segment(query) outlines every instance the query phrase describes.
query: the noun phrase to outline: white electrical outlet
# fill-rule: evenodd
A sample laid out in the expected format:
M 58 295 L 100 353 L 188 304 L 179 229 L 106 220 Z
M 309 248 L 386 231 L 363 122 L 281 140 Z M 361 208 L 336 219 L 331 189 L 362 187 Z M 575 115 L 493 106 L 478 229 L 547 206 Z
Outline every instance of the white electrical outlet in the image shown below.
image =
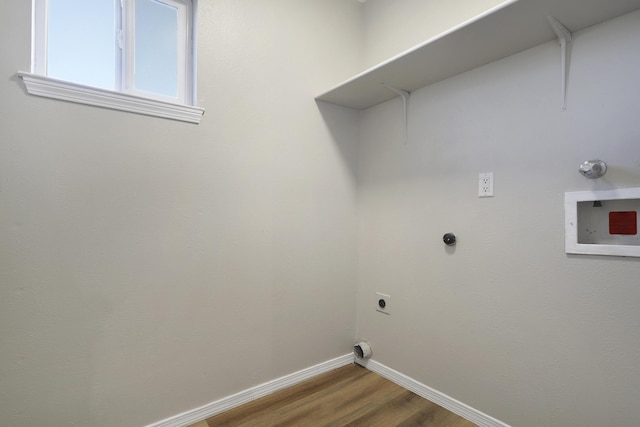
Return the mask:
M 377 311 L 383 313 L 390 315 L 390 295 L 378 292 L 376 292 L 376 296 L 375 305 Z
M 484 198 L 487 197 L 494 197 L 494 174 L 491 172 L 484 173 L 479 173 L 479 188 L 478 197 Z

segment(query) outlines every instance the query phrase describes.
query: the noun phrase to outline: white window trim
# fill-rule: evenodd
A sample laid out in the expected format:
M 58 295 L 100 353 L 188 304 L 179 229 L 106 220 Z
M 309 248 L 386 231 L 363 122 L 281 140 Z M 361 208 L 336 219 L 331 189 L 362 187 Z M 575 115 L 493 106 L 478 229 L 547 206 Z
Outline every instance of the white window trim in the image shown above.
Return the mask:
M 85 86 L 27 72 L 18 72 L 17 75 L 22 79 L 29 94 L 49 98 L 117 110 L 199 124 L 204 113 L 204 109 L 199 107 L 171 103 L 133 95 Z
M 46 76 L 46 65 L 44 61 L 46 57 L 46 29 L 46 8 L 41 6 L 47 1 L 39 0 L 33 0 L 34 9 L 32 27 L 32 63 L 31 72 L 18 72 L 17 75 L 22 79 L 29 94 L 54 99 L 117 110 L 199 124 L 204 113 L 204 109 L 193 105 L 197 99 L 195 89 L 196 72 L 195 33 L 196 17 L 193 11 L 197 9 L 197 0 L 185 3 L 195 9 L 188 8 L 187 13 L 192 16 L 191 25 L 186 32 L 191 49 L 187 49 L 186 53 L 187 57 L 186 66 L 181 72 L 191 76 L 191 79 L 185 79 L 186 87 L 182 89 L 186 103 L 171 102 L 143 92 L 130 93 L 119 91 L 111 91 L 56 79 Z M 40 6 L 36 8 L 36 1 Z

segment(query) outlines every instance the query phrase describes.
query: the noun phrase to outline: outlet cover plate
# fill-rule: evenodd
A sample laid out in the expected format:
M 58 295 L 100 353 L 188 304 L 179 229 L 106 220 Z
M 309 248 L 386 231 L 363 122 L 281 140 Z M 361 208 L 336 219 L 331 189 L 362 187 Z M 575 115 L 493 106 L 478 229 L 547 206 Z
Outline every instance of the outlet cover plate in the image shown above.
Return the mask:
M 490 197 L 494 197 L 494 176 L 493 172 L 479 173 L 478 192 L 478 197 L 483 198 Z
M 390 295 L 379 292 L 376 292 L 376 298 L 375 303 L 376 311 L 389 315 L 390 313 L 391 302 L 390 301 L 391 298 Z M 384 302 L 381 306 L 381 301 L 385 301 Z

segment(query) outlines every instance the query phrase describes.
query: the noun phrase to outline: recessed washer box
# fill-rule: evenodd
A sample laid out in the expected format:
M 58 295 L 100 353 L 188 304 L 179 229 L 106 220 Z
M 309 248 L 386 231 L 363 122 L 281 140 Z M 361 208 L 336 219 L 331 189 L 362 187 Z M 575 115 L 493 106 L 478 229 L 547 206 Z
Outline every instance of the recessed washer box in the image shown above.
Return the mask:
M 640 257 L 640 236 L 638 232 L 638 212 L 640 212 L 640 188 L 621 189 L 601 191 L 565 192 L 565 253 Z

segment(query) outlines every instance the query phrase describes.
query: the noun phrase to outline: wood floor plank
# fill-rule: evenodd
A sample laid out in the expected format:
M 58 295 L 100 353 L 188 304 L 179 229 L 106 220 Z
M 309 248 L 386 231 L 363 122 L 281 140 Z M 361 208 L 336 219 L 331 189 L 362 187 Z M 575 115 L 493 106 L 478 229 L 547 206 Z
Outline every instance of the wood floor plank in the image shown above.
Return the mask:
M 385 427 L 398 426 L 407 427 L 416 426 L 439 427 L 474 427 L 474 424 L 429 401 L 358 365 L 349 365 L 277 392 L 210 418 L 205 421 L 209 427 L 283 427 L 303 426 L 336 427 L 350 426 Z
M 261 418 L 271 416 L 275 413 L 283 413 L 282 408 L 289 408 L 296 405 L 301 400 L 309 396 L 314 396 L 319 399 L 356 381 L 367 374 L 367 370 L 353 371 L 351 365 L 337 369 L 308 381 L 290 387 L 228 411 L 212 418 L 208 419 L 210 425 L 221 426 L 229 426 L 256 425 Z M 215 418 L 215 424 L 211 423 Z
M 372 377 L 370 372 L 356 381 L 330 387 L 317 394 L 303 397 L 292 404 L 270 414 L 260 420 L 253 420 L 253 422 L 260 421 L 255 425 L 268 426 L 292 426 L 303 425 L 305 420 L 312 420 L 319 425 L 333 425 L 338 420 L 354 412 L 354 409 L 365 410 L 370 410 L 377 406 L 377 402 L 385 401 L 394 397 L 402 392 L 393 383 L 380 383 L 376 381 L 372 385 Z M 345 425 L 345 422 L 336 425 Z

